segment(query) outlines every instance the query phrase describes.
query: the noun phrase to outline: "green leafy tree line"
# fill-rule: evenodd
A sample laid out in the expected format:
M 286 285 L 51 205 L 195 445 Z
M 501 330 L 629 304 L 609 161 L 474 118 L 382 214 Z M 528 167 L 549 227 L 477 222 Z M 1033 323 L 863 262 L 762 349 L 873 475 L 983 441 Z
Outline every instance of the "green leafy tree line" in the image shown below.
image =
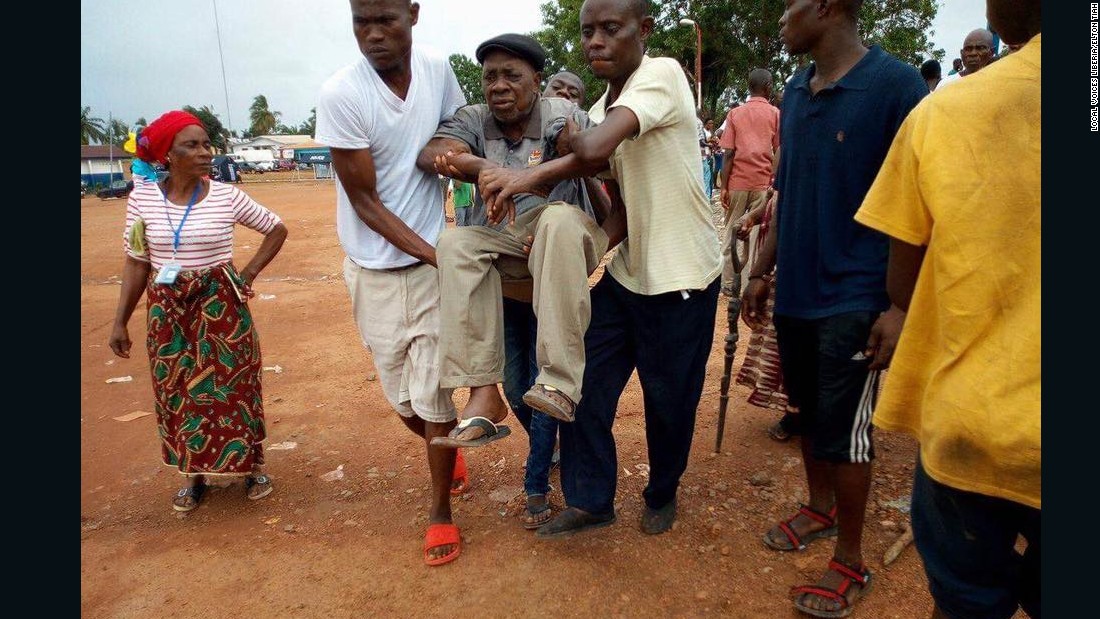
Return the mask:
M 280 112 L 262 112 L 268 108 L 266 97 L 258 95 L 253 103 L 253 110 L 259 112 L 252 119 L 253 123 L 248 130 L 239 135 L 236 131 L 230 133 L 224 126 L 210 104 L 197 107 L 185 104 L 181 109 L 195 115 L 203 122 L 209 134 L 214 148 L 220 152 L 226 152 L 229 137 L 249 137 L 268 134 L 277 134 L 290 135 L 295 134 L 314 135 L 316 124 L 316 108 L 312 108 L 310 117 L 297 126 L 288 126 L 277 122 Z M 94 115 L 90 106 L 81 106 L 81 145 L 96 144 L 111 144 L 121 147 L 127 139 L 130 131 L 139 131 L 149 124 L 144 117 L 140 117 L 131 125 L 118 118 L 113 118 L 108 121 Z M 272 118 L 276 118 L 276 124 L 269 129 L 266 124 Z M 260 124 L 255 123 L 257 119 L 261 120 Z
M 662 2 L 650 2 L 650 14 L 655 17 L 655 28 L 647 43 L 647 53 L 652 56 L 667 56 L 679 61 L 694 91 L 696 33 L 693 27 L 678 25 L 682 18 L 691 18 L 699 24 L 702 35 L 703 110 L 707 116 L 722 117 L 733 103 L 747 96 L 747 75 L 754 68 L 763 67 L 772 71 L 777 91 L 798 68 L 809 62 L 809 58 L 787 54 L 779 37 L 779 20 L 784 10 L 784 0 L 669 0 Z M 945 51 L 933 48 L 931 24 L 940 6 L 939 0 L 865 0 L 860 15 L 860 30 L 866 44 L 875 44 L 915 67 L 928 58 L 942 59 Z M 580 44 L 579 23 L 582 0 L 553 0 L 541 4 L 543 27 L 533 34 L 548 53 L 546 76 L 564 68 L 578 73 L 586 84 L 588 106 L 605 90 L 606 84 L 590 73 Z

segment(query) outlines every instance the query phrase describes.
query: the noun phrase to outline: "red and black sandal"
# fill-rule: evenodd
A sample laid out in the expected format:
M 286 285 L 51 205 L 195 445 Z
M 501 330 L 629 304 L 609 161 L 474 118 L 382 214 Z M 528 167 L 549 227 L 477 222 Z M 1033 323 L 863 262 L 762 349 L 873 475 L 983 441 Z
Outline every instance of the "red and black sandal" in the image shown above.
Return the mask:
M 803 504 L 795 515 L 788 520 L 778 523 L 778 528 L 786 537 L 786 544 L 777 542 L 772 538 L 770 530 L 763 535 L 763 542 L 770 548 L 781 551 L 800 551 L 805 549 L 808 543 L 816 539 L 836 536 L 838 532 L 836 521 L 836 505 L 832 507 L 828 513 L 822 513 L 808 506 Z M 825 528 L 807 533 L 801 536 L 796 533 L 793 527 L 793 523 L 799 514 L 803 515 L 812 520 L 825 525 Z
M 818 585 L 805 585 L 791 588 L 790 594 L 794 599 L 794 606 L 800 611 L 812 616 L 830 619 L 846 617 L 853 612 L 855 603 L 868 594 L 872 586 L 872 575 L 865 565 L 860 564 L 857 569 L 833 559 L 829 563 L 829 570 L 834 571 L 842 575 L 844 579 L 839 587 L 832 589 Z M 833 610 L 817 609 L 804 605 L 805 595 L 814 595 L 837 602 L 838 607 Z M 861 587 L 849 601 L 847 595 L 853 585 L 858 585 Z

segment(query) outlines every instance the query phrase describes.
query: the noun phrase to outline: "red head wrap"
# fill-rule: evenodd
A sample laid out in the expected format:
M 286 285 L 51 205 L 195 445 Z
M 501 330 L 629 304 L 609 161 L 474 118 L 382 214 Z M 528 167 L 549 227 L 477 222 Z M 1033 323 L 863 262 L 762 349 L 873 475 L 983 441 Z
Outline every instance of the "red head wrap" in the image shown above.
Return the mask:
M 136 155 L 141 159 L 150 163 L 157 162 L 163 164 L 177 134 L 183 129 L 191 125 L 196 125 L 205 128 L 200 119 L 186 111 L 174 110 L 164 114 L 148 125 L 141 133 L 137 140 Z

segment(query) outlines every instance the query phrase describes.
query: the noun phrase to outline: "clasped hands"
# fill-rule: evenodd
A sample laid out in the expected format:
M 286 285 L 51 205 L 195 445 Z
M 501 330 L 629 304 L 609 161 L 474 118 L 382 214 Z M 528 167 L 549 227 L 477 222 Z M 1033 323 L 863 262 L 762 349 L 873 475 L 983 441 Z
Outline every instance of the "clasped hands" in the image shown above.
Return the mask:
M 435 156 L 434 167 L 437 173 L 461 180 L 477 183 L 479 192 L 486 207 L 488 223 L 494 227 L 506 218 L 513 224 L 516 216 L 514 198 L 518 194 L 527 193 L 545 197 L 549 195 L 550 188 L 535 185 L 530 169 L 515 169 L 505 168 L 468 153 L 454 153 L 450 151 L 443 155 Z
M 447 154 L 435 156 L 434 167 L 438 174 L 468 182 L 477 182 L 479 192 L 486 207 L 489 226 L 495 226 L 506 218 L 514 224 L 516 214 L 514 196 L 524 193 L 547 197 L 553 187 L 536 185 L 532 169 L 509 169 L 467 152 L 455 153 L 447 150 Z M 576 122 L 569 116 L 554 142 L 558 158 L 572 153 L 572 138 L 580 129 Z

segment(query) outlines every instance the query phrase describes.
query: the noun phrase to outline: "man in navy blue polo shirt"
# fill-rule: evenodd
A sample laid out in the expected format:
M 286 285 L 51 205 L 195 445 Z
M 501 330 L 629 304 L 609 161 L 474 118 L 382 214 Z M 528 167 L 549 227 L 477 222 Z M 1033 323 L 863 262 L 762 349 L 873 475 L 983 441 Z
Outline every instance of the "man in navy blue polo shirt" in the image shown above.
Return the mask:
M 767 296 L 765 275 L 775 266 L 777 283 L 774 318 L 784 375 L 791 403 L 801 407 L 803 423 L 802 451 L 811 500 L 794 515 L 766 533 L 764 543 L 775 550 L 803 550 L 811 540 L 837 535 L 836 547 L 827 572 L 815 585 L 796 588 L 795 608 L 815 616 L 835 616 L 851 607 L 870 587 L 870 574 L 862 560 L 861 538 L 872 469 L 871 420 L 880 371 L 889 359 L 867 345 L 882 313 L 890 307 L 885 285 L 888 238 L 852 220 L 877 173 L 899 127 L 911 109 L 928 93 L 920 73 L 877 47 L 867 48 L 862 45 L 857 23 L 861 0 L 787 0 L 780 34 L 791 55 L 809 53 L 814 62 L 791 79 L 785 91 L 781 119 L 781 156 L 775 182 L 779 195 L 776 218 L 757 262 L 752 266 L 744 295 L 743 316 L 751 326 L 760 321 Z

